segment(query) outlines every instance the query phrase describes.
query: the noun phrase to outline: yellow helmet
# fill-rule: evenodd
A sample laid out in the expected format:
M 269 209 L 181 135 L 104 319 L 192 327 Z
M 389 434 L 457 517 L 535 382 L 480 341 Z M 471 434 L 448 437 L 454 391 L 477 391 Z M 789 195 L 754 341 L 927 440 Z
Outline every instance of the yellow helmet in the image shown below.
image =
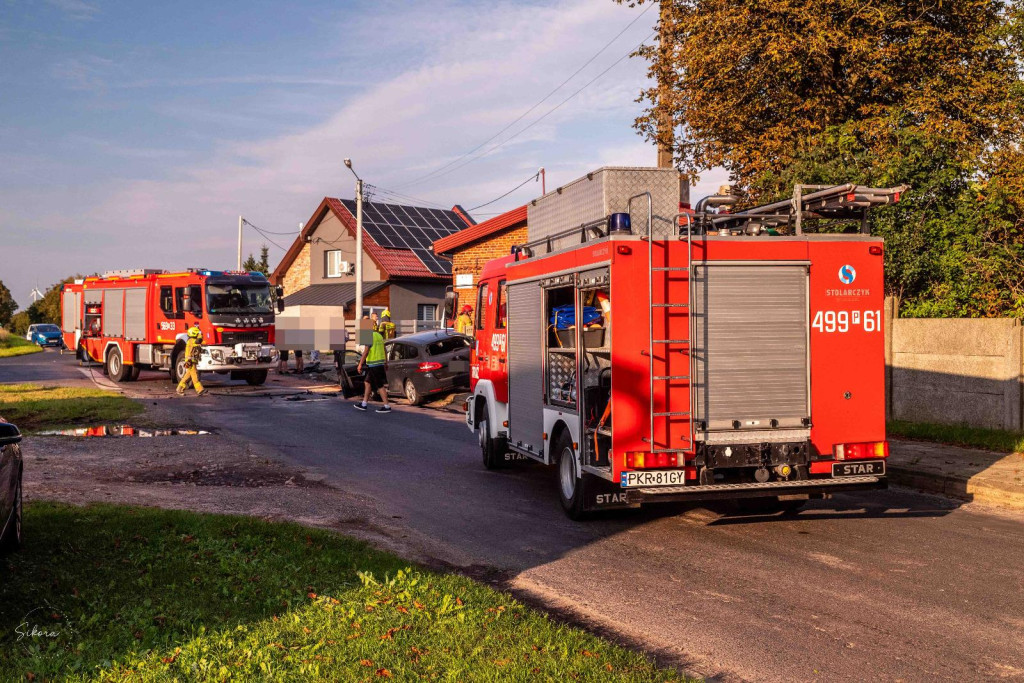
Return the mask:
M 381 315 L 381 317 L 386 317 L 390 318 L 391 314 L 390 310 L 386 308 L 387 309 L 384 309 Z
M 198 326 L 194 326 L 189 329 L 188 334 L 189 337 L 195 339 L 201 339 L 203 335 L 202 336 L 202 332 Z

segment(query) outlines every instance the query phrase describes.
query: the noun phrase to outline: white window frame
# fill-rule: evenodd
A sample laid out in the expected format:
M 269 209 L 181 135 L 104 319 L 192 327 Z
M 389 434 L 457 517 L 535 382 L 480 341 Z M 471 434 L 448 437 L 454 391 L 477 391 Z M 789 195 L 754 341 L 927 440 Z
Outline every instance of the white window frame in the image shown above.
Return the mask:
M 383 306 L 365 306 L 364 304 L 362 316 L 369 316 L 374 313 L 375 313 L 380 317 L 384 310 L 387 308 Z
M 417 305 L 417 322 L 425 322 L 429 323 L 438 322 L 438 304 L 422 303 Z M 428 319 L 421 317 L 421 310 L 432 310 L 432 317 Z
M 341 278 L 344 274 L 341 267 L 342 259 L 342 250 L 329 250 L 325 251 L 325 278 Z

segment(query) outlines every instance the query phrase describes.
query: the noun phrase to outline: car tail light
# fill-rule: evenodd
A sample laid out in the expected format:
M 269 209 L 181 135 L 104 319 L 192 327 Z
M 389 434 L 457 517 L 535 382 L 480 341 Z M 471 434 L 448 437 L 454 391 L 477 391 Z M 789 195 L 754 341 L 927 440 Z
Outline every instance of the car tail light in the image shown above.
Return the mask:
M 874 458 L 887 458 L 889 455 L 889 445 L 885 440 L 880 442 L 853 443 L 851 444 L 839 444 L 835 446 L 835 453 L 836 459 L 841 460 L 867 459 Z
M 436 362 L 423 362 L 418 365 L 417 372 L 429 372 L 440 369 L 444 366 L 440 363 Z

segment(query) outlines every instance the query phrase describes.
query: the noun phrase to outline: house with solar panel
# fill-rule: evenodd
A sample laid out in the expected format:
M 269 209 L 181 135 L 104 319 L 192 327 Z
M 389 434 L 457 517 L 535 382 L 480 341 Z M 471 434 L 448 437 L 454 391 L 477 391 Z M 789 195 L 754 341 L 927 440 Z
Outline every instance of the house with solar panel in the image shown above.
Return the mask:
M 356 201 L 325 197 L 272 273 L 272 283 L 283 285 L 286 308 L 283 316 L 343 316 L 350 323 L 359 317 L 354 310 L 356 258 L 362 258 L 364 290 L 364 315 L 389 308 L 401 333 L 434 328 L 440 324 L 446 292 L 452 281 L 452 261 L 434 254 L 432 246 L 437 240 L 476 224 L 459 206 L 445 210 L 372 201 L 363 203 L 363 254 L 356 255 Z

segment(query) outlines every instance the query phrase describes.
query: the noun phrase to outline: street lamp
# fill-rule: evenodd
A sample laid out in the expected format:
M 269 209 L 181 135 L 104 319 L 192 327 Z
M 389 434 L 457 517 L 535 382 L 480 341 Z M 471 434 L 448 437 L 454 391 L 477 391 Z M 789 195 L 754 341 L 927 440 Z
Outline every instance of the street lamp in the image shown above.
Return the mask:
M 354 170 L 351 159 L 345 158 L 343 164 L 352 172 L 356 179 L 356 247 L 355 270 L 356 285 L 355 290 L 355 319 L 357 328 L 362 317 L 363 303 L 363 277 L 362 272 L 363 250 L 363 230 L 362 226 L 363 200 L 363 181 Z

